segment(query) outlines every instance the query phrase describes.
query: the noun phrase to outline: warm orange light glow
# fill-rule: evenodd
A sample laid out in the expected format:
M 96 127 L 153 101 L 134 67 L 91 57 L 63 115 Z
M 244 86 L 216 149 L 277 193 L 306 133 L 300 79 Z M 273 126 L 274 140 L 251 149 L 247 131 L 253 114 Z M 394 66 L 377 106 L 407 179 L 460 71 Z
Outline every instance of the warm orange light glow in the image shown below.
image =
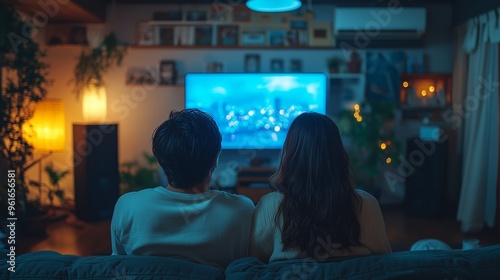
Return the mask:
M 434 86 L 430 86 L 429 88 L 429 92 L 433 93 L 435 91 L 435 87 Z
M 363 121 L 362 120 L 362 118 L 360 115 L 359 117 L 355 119 L 359 122 Z
M 404 81 L 406 82 L 403 82 L 403 87 L 406 88 L 409 86 L 408 82 Z
M 392 160 L 389 156 L 386 160 L 386 163 L 389 164 L 393 161 Z
M 421 95 L 425 97 L 427 94 L 428 93 L 424 90 L 422 90 Z
M 28 140 L 33 144 L 35 151 L 39 152 L 58 151 L 64 150 L 65 146 L 65 123 L 64 106 L 61 100 L 48 100 L 38 102 L 35 106 L 34 114 L 32 119 L 30 119 L 27 125 L 29 125 L 22 130 L 28 131 L 30 125 L 33 129 L 32 133 L 26 133 L 29 135 Z
M 89 87 L 84 91 L 82 100 L 83 104 L 82 103 L 83 116 L 84 120 L 88 122 L 103 122 L 106 120 L 107 110 L 107 99 L 106 92 L 104 87 L 97 88 L 93 87 Z
M 387 147 L 385 143 L 381 143 L 380 148 L 383 150 L 387 149 L 385 148 Z
M 355 110 L 358 111 L 360 110 L 360 108 L 359 104 L 355 104 L 354 107 Z

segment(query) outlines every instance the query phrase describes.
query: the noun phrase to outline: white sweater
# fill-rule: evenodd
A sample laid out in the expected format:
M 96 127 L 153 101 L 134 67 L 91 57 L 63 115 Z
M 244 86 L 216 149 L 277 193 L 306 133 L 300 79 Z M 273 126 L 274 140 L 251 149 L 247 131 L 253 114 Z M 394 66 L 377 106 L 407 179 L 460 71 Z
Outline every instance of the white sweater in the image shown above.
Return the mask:
M 274 192 L 262 197 L 254 212 L 250 245 L 250 255 L 256 257 L 265 262 L 270 262 L 284 259 L 303 258 L 307 257 L 306 252 L 302 252 L 298 249 L 283 251 L 283 247 L 280 229 L 275 224 L 275 216 L 283 197 L 282 193 Z M 362 255 L 377 253 L 391 252 L 391 248 L 386 235 L 385 225 L 378 202 L 376 199 L 365 191 L 357 190 L 362 199 L 362 207 L 358 217 L 360 224 L 360 242 L 364 245 L 351 247 L 351 252 L 347 251 L 333 250 L 333 256 Z M 334 244 L 328 240 L 318 241 L 318 249 L 327 248 L 331 250 Z M 319 254 L 317 257 L 321 258 L 326 257 Z
M 248 244 L 254 205 L 251 200 L 243 196 L 230 194 L 222 191 L 212 191 L 196 194 L 189 194 L 170 191 L 164 187 L 156 187 L 126 194 L 120 197 L 115 207 L 111 225 L 112 255 L 149 255 L 177 257 L 201 263 L 225 268 L 232 260 L 247 256 Z

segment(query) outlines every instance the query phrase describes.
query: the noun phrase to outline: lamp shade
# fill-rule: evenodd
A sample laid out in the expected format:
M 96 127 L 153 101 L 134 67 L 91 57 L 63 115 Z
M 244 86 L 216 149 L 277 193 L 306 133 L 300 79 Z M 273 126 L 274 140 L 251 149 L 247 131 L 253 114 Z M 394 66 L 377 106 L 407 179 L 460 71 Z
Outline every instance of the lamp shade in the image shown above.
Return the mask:
M 65 146 L 65 121 L 64 106 L 62 100 L 48 99 L 36 103 L 33 116 L 29 122 L 33 129 L 31 140 L 35 150 L 39 152 L 58 151 L 64 150 Z
M 285 12 L 294 10 L 299 8 L 303 5 L 300 0 L 248 0 L 245 5 L 250 9 L 254 11 L 261 12 Z
M 106 91 L 104 87 L 98 87 L 90 86 L 83 92 L 82 99 L 83 102 L 82 107 L 83 113 L 83 117 L 86 122 L 103 122 L 106 120 L 107 112 L 107 98 Z

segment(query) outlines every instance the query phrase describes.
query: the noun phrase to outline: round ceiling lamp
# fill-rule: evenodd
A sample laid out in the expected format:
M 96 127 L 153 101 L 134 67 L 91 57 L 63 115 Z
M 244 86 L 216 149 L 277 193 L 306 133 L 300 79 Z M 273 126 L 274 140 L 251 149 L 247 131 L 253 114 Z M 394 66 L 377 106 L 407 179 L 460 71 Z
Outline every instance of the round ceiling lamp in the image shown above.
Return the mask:
M 303 5 L 300 0 L 272 0 L 274 1 L 266 0 L 250 0 L 246 2 L 246 6 L 250 9 L 254 11 L 261 12 L 285 12 L 294 10 L 299 8 Z

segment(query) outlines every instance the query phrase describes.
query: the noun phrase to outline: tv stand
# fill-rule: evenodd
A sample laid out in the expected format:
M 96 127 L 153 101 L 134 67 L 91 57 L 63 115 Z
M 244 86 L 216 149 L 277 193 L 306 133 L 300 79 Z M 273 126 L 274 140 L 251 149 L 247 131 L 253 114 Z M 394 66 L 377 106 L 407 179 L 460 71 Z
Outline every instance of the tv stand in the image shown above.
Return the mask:
M 269 183 L 269 179 L 272 174 L 277 170 L 272 167 L 240 167 L 237 172 L 237 179 L 236 192 L 237 194 L 244 195 L 248 197 L 256 204 L 260 201 L 261 197 L 273 191 Z

